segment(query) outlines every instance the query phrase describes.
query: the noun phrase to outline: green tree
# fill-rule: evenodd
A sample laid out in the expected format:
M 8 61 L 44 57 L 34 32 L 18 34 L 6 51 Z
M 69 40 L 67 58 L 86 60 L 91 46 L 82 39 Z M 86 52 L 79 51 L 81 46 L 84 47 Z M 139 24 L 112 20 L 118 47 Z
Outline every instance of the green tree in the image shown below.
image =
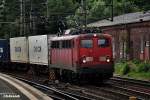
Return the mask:
M 131 0 L 134 4 L 135 5 L 139 8 L 140 11 L 146 11 L 150 10 L 150 0 Z
M 59 30 L 60 29 L 64 29 L 68 27 L 76 27 L 77 24 L 82 27 L 84 25 L 85 21 L 85 13 L 87 14 L 86 19 L 87 17 L 87 23 L 88 23 L 103 19 L 107 19 L 111 17 L 111 4 L 112 0 L 28 0 L 23 0 L 25 5 L 25 15 L 24 13 L 25 20 L 24 24 L 25 24 L 26 35 L 47 34 L 56 34 Z M 11 33 L 11 36 L 19 36 L 20 22 L 20 4 L 21 4 L 20 0 L 0 0 L 0 21 L 3 22 L 17 22 L 14 24 L 8 24 L 0 23 L 0 36 L 4 37 L 8 37 Z M 122 14 L 133 12 L 150 10 L 150 1 L 148 0 L 113 0 L 114 8 L 113 6 L 115 16 Z M 48 7 L 47 5 L 47 1 L 48 1 Z M 68 23 L 67 24 L 67 25 L 64 24 Z
M 139 11 L 139 8 L 130 0 L 114 0 L 114 15 L 117 15 L 115 16 L 127 13 L 135 12 Z
M 77 7 L 78 7 L 78 2 L 77 4 L 75 0 L 54 0 L 56 1 L 52 0 L 48 0 L 49 16 L 50 16 L 49 21 L 50 28 L 49 29 L 50 32 L 55 34 L 56 33 L 58 32 L 59 28 L 61 29 L 66 28 L 66 24 L 64 27 L 64 25 L 66 22 L 66 17 L 69 21 L 70 17 L 67 16 L 75 15 L 74 14 L 74 13 Z
M 19 18 L 18 14 L 19 16 L 18 9 L 19 5 L 17 1 L 13 0 L 14 1 L 6 0 L 1 1 L 3 2 L 2 5 L 3 9 L 1 9 L 1 12 L 0 23 L 1 21 L 0 26 L 0 36 L 5 38 L 9 38 L 9 35 L 12 34 L 17 34 L 18 32 L 17 24 L 12 24 L 9 22 L 14 22 Z M 8 23 L 5 23 L 6 22 Z

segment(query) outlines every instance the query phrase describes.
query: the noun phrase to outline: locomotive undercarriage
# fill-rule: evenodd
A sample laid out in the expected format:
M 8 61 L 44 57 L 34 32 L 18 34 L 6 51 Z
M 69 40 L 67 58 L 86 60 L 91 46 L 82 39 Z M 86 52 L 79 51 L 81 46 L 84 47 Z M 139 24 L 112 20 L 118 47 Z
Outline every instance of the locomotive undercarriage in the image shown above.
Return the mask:
M 56 79 L 57 79 L 67 82 L 71 82 L 76 83 L 77 81 L 77 83 L 82 81 L 93 82 L 101 82 L 108 79 L 113 76 L 113 69 L 114 71 L 113 66 L 111 70 L 111 68 L 109 69 L 105 69 L 105 71 L 103 67 L 103 69 L 101 68 L 102 69 L 98 68 L 91 68 L 93 69 L 89 68 L 86 68 L 78 69 L 77 72 L 74 72 L 69 70 L 65 70 L 55 69 L 55 71 Z

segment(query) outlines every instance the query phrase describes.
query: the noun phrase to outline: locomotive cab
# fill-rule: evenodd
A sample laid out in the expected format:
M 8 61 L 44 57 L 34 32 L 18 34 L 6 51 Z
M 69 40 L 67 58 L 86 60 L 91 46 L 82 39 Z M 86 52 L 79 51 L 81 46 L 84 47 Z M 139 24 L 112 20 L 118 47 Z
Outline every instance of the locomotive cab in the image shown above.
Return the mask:
M 81 34 L 77 35 L 68 35 L 57 37 L 53 37 L 51 40 L 51 46 L 52 44 L 50 51 L 50 67 L 53 68 L 58 69 L 57 73 L 62 77 L 65 79 L 67 79 L 66 77 L 70 78 L 84 79 L 88 79 L 88 77 L 90 77 L 96 79 L 98 79 L 94 77 L 99 77 L 103 80 L 104 79 L 109 79 L 113 74 L 113 68 L 112 51 L 111 40 L 111 36 L 106 34 Z
M 111 36 L 109 35 L 104 35 L 106 34 L 101 35 L 97 34 L 88 34 L 90 35 L 82 36 L 80 38 L 79 47 L 79 51 L 80 65 L 80 69 L 79 67 L 80 73 L 85 74 L 89 74 L 99 76 L 105 79 L 110 78 L 113 74 L 113 62 L 111 40 Z

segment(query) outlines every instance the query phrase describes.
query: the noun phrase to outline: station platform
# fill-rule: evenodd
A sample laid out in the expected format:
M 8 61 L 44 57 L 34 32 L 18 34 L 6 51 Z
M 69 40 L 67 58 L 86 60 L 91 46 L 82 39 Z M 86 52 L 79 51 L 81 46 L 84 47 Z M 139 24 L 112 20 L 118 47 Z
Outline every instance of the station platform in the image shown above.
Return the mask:
M 37 89 L 27 84 L 16 79 L 4 74 L 0 73 L 0 100 L 53 100 L 45 94 L 40 91 Z

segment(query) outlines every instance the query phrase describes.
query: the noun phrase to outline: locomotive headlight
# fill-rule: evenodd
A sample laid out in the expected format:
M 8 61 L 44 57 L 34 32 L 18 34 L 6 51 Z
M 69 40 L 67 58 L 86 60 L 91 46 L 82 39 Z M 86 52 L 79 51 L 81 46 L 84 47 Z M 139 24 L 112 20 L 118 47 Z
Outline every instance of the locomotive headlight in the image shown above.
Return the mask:
M 82 59 L 84 60 L 81 62 L 86 63 L 86 59 Z
M 106 62 L 110 62 L 110 59 L 108 58 L 107 57 Z
M 94 37 L 98 36 L 96 35 L 98 34 L 94 34 Z
M 86 57 L 82 58 L 82 63 L 92 62 L 93 61 L 93 57 Z

